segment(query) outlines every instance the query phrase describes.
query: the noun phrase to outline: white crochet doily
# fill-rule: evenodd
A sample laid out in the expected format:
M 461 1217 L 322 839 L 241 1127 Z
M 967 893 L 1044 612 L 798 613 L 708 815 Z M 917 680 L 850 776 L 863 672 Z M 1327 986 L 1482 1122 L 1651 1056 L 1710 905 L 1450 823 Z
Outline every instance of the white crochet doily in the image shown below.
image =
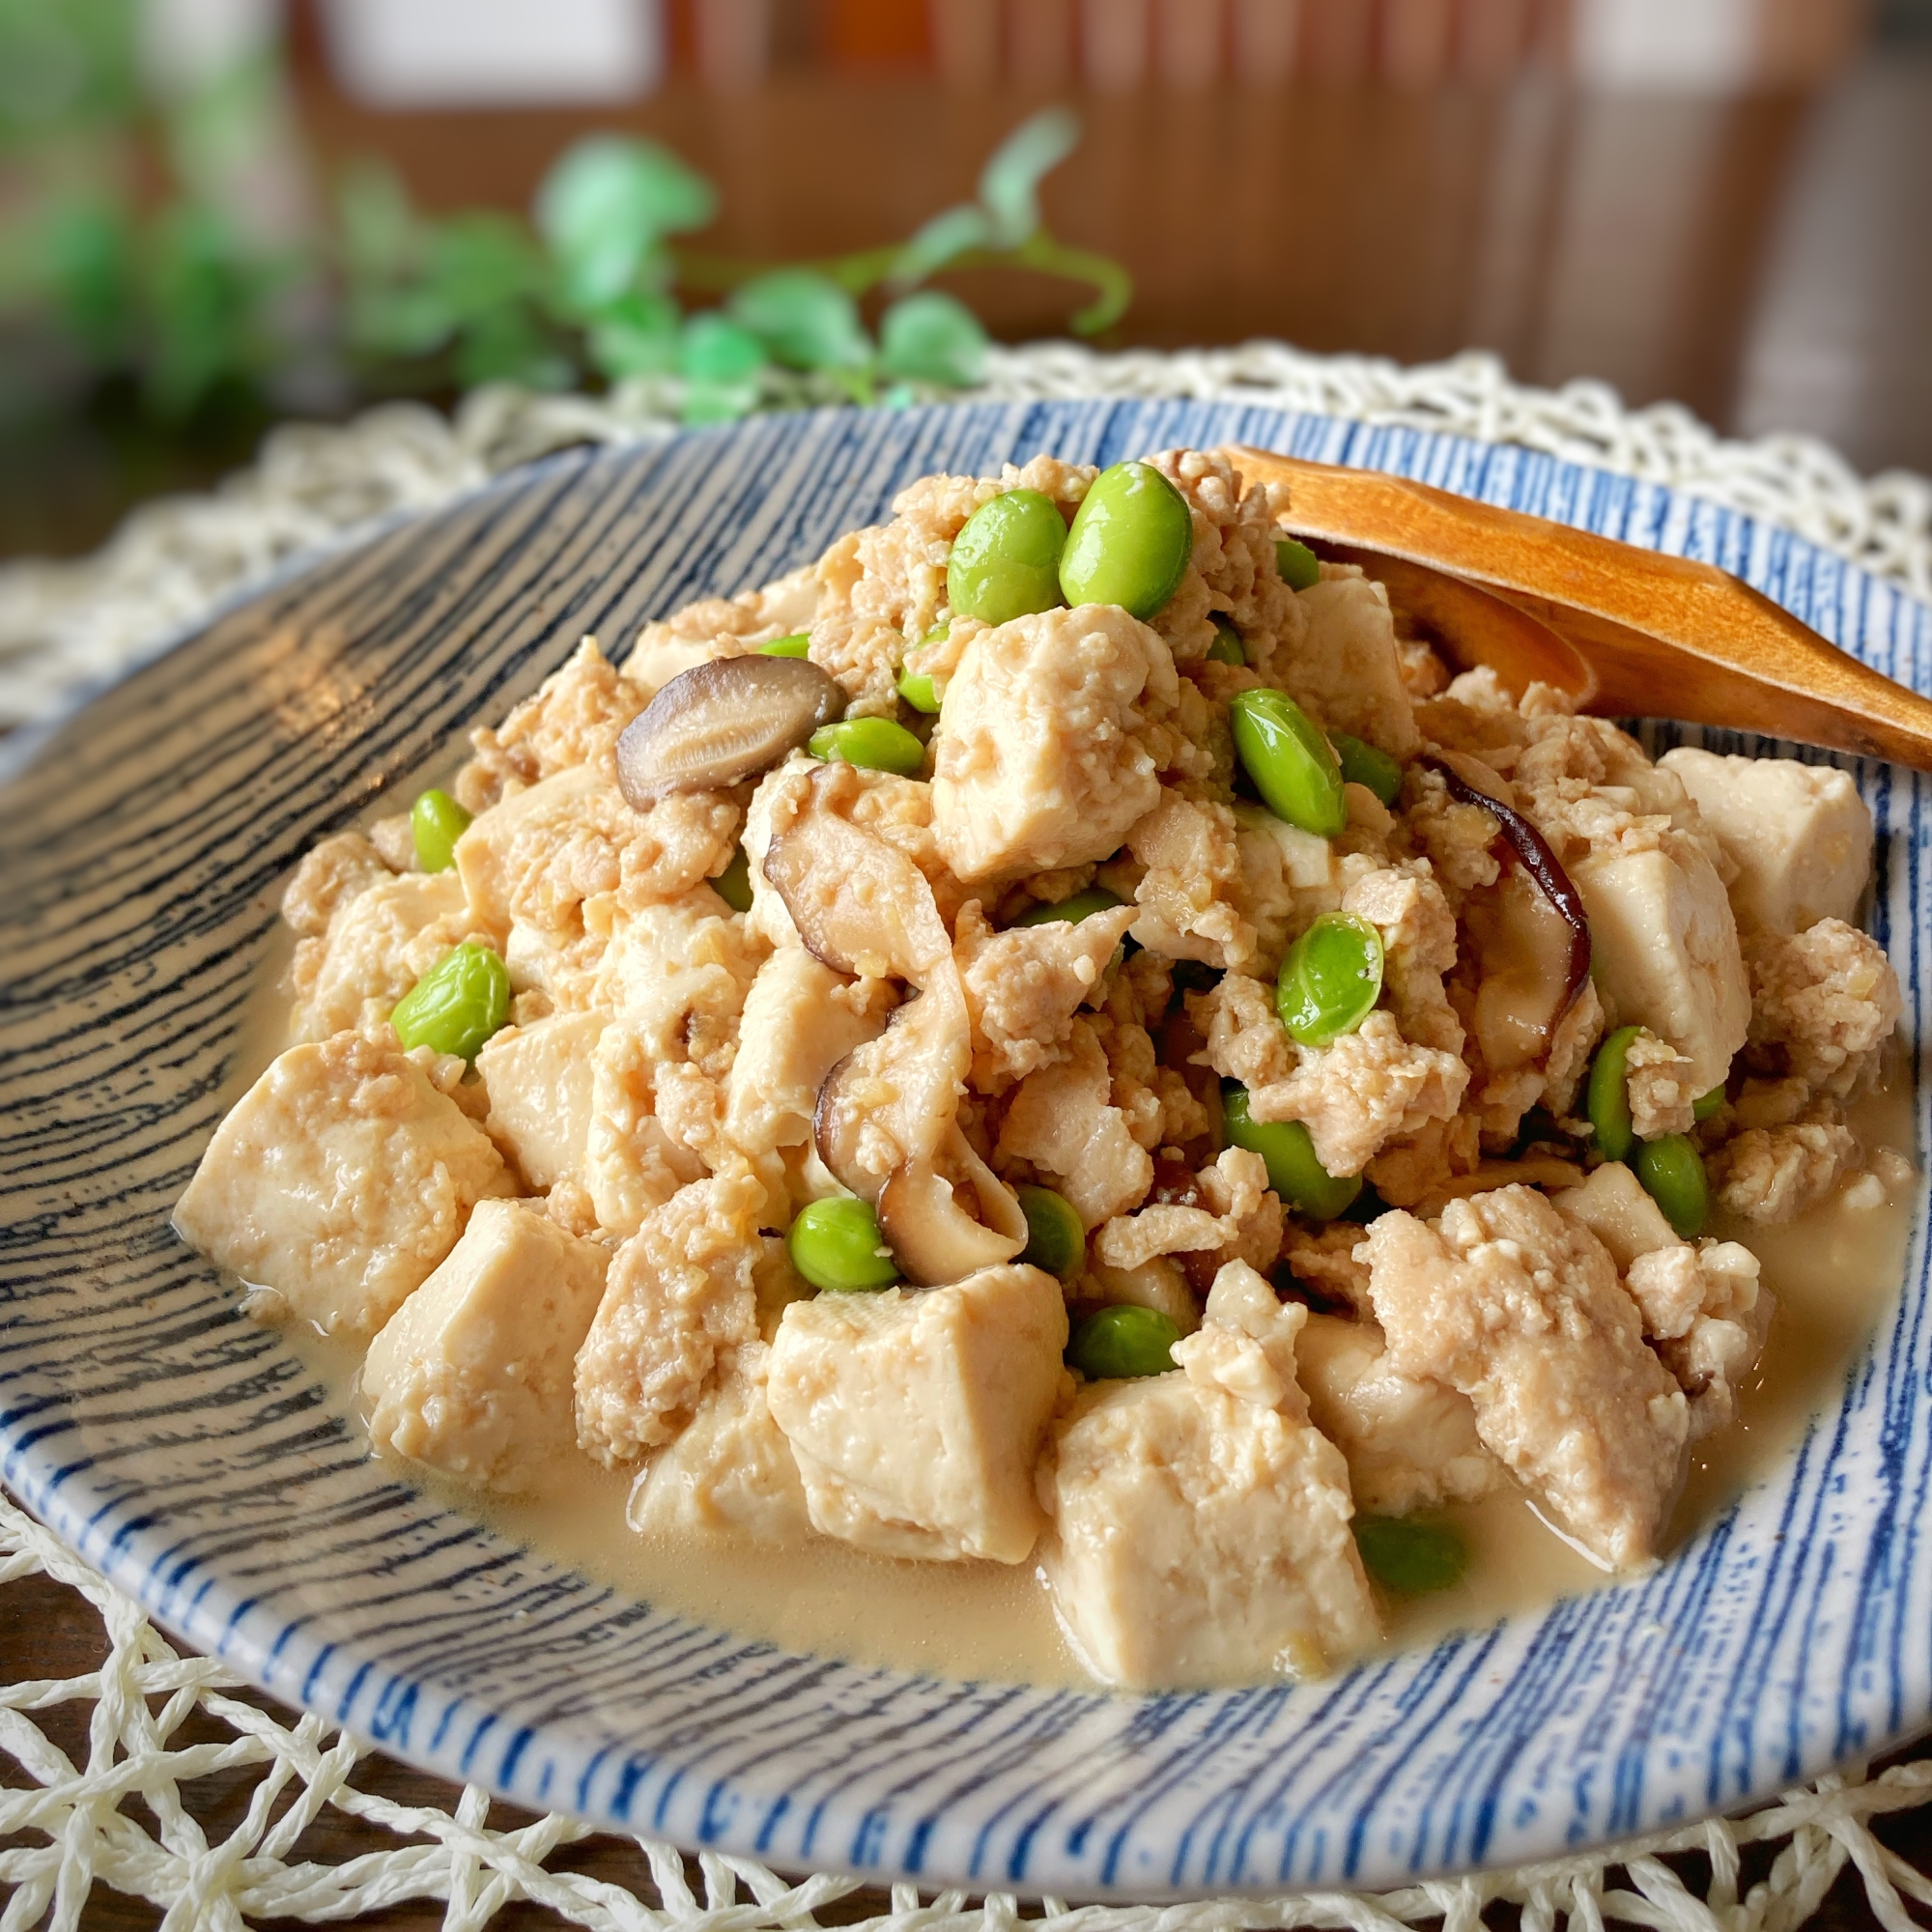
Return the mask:
M 73 694 L 114 675 L 213 603 L 297 555 L 337 543 L 382 516 L 428 509 L 509 468 L 573 442 L 621 443 L 667 437 L 677 427 L 673 385 L 647 378 L 600 397 L 537 395 L 497 386 L 473 392 L 450 419 L 417 404 L 385 405 L 342 427 L 288 426 L 270 436 L 255 466 L 210 496 L 156 500 L 133 513 L 103 551 L 71 563 L 22 562 L 0 568 L 0 731 L 44 715 Z M 1723 440 L 1676 405 L 1628 412 L 1605 384 L 1577 382 L 1552 392 L 1514 384 L 1495 356 L 1474 353 L 1415 369 L 1374 358 L 1312 355 L 1264 341 L 1230 350 L 1104 355 L 1061 342 L 991 352 L 980 397 L 1011 400 L 1099 395 L 1221 397 L 1509 442 L 1688 491 L 1778 525 L 1915 593 L 1932 599 L 1932 482 L 1899 471 L 1863 481 L 1826 444 L 1793 436 L 1747 443 Z
M 356 1776 L 369 1748 L 311 1715 L 288 1724 L 234 1693 L 242 1684 L 218 1662 L 179 1652 L 135 1605 L 0 1494 L 0 1586 L 42 1573 L 81 1592 L 100 1613 L 111 1646 L 99 1671 L 0 1686 L 0 1747 L 23 1772 L 27 1788 L 0 1789 L 1 1882 L 0 1932 L 74 1932 L 94 1886 L 112 1887 L 163 1910 L 163 1932 L 227 1932 L 266 1918 L 332 1923 L 416 1899 L 445 1902 L 444 1928 L 471 1932 L 515 1900 L 545 1906 L 563 1922 L 612 1932 L 816 1932 L 821 1923 L 865 1932 L 1242 1932 L 1269 1926 L 1392 1932 L 1440 1919 L 1444 1932 L 1482 1932 L 1485 1905 L 1516 1905 L 1523 1932 L 1600 1932 L 1608 1919 L 1674 1932 L 1796 1932 L 1848 1863 L 1856 1864 L 1885 1932 L 1918 1932 L 1902 1896 L 1932 1905 L 1932 1884 L 1874 1836 L 1872 1820 L 1932 1800 L 1932 1762 L 1901 1765 L 1871 1780 L 1835 1775 L 1742 1819 L 1695 1825 L 1539 1865 L 1494 1870 L 1373 1896 L 1321 1891 L 1125 1908 L 893 1887 L 887 1910 L 857 1918 L 848 1903 L 867 1882 L 829 1873 L 789 1880 L 746 1858 L 684 1855 L 668 1842 L 639 1837 L 635 1886 L 545 1867 L 553 1852 L 593 1836 L 593 1827 L 555 1813 L 517 1830 L 489 1829 L 487 1793 L 469 1786 L 452 1811 L 410 1805 L 361 1788 Z M 260 1773 L 244 1816 L 227 1836 L 211 1840 L 185 1802 L 184 1786 L 237 1770 Z M 302 1832 L 330 1805 L 363 1826 L 371 1849 L 331 1865 L 297 1857 Z M 75 1701 L 91 1706 L 86 1763 L 76 1766 L 34 1719 Z M 1741 1891 L 1743 1854 L 1753 1845 L 1780 1846 L 1766 1877 Z M 1710 1872 L 1701 1898 L 1664 1860 L 1672 1854 L 1700 1854 Z M 187 1741 L 179 1734 L 197 1714 L 222 1728 L 220 1740 Z
M 268 1918 L 336 1922 L 412 1900 L 443 1901 L 445 1927 L 482 1927 L 508 1903 L 528 1899 L 570 1924 L 645 1932 L 813 1932 L 820 1921 L 890 1932 L 1007 1932 L 1021 1921 L 1055 1932 L 1237 1932 L 1266 1926 L 1386 1931 L 1440 1919 L 1446 1932 L 1479 1932 L 1490 1902 L 1517 1905 L 1525 1932 L 1597 1932 L 1610 1918 L 1673 1932 L 1786 1932 L 1805 1921 L 1849 1861 L 1887 1932 L 1914 1932 L 1904 1896 L 1932 1906 L 1932 1885 L 1872 1834 L 1872 1820 L 1932 1801 L 1932 1761 L 1826 1778 L 1743 1819 L 1712 1822 L 1535 1866 L 1487 1872 L 1379 1895 L 1300 1893 L 1149 1907 L 1078 1906 L 893 1888 L 887 1911 L 854 1918 L 863 1880 L 827 1874 L 790 1881 L 747 1859 L 684 1856 L 667 1842 L 638 1839 L 636 1888 L 545 1866 L 553 1853 L 592 1836 L 592 1827 L 561 1816 L 493 1831 L 486 1793 L 470 1787 L 452 1812 L 404 1804 L 359 1785 L 366 1747 L 310 1716 L 287 1725 L 237 1694 L 241 1682 L 215 1662 L 179 1653 L 135 1605 L 0 1496 L 0 1586 L 43 1573 L 80 1591 L 99 1611 L 111 1648 L 96 1673 L 0 1686 L 0 1747 L 19 1769 L 0 1795 L 0 1932 L 78 1927 L 97 1884 L 149 1900 L 174 1928 L 235 1928 Z M 257 465 L 213 495 L 146 505 L 94 557 L 0 568 L 0 730 L 43 719 L 73 695 L 135 662 L 210 606 L 298 555 L 338 543 L 378 518 L 433 507 L 506 468 L 572 442 L 626 442 L 671 433 L 675 397 L 637 385 L 601 399 L 480 390 L 450 420 L 412 404 L 379 408 L 343 428 L 287 427 L 270 437 Z M 1921 596 L 1932 596 L 1932 484 L 1901 473 L 1863 482 L 1825 446 L 1799 438 L 1729 442 L 1671 406 L 1627 412 L 1608 388 L 1580 383 L 1554 393 L 1520 387 L 1486 355 L 1412 370 L 1367 358 L 1320 358 L 1268 343 L 1229 351 L 1105 356 L 1058 344 L 994 354 L 982 394 L 1009 399 L 1103 394 L 1221 396 L 1508 441 L 1685 489 L 1772 521 Z M 260 1773 L 242 1823 L 212 1841 L 183 1789 L 236 1771 Z M 327 1806 L 359 1823 L 371 1848 L 337 1865 L 302 1859 L 298 1839 Z M 34 1718 L 74 1702 L 89 1706 L 87 1763 L 75 1765 Z M 1765 1877 L 1743 1888 L 1744 1853 L 1777 1846 Z M 1696 1854 L 1701 1898 L 1665 1858 Z

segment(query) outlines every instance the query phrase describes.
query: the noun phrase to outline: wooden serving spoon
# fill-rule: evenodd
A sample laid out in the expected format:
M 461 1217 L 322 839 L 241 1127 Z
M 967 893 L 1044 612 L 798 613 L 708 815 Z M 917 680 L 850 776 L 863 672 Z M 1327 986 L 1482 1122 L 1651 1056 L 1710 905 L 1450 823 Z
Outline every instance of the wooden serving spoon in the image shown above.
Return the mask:
M 1319 542 L 1325 554 L 1361 564 L 1463 668 L 1486 663 L 1516 692 L 1538 679 L 1571 694 L 1579 709 L 1609 716 L 1658 716 L 1783 737 L 1932 771 L 1932 702 L 1872 670 L 1728 573 L 1383 473 L 1333 467 L 1237 445 L 1223 452 L 1246 478 L 1287 484 L 1292 499 L 1286 527 Z

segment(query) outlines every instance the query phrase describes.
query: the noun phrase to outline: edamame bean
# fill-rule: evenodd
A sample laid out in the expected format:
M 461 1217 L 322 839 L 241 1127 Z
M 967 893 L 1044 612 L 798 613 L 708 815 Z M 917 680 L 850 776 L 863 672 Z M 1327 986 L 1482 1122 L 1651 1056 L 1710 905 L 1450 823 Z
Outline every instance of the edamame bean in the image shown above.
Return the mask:
M 1063 922 L 1077 923 L 1094 915 L 1119 906 L 1125 902 L 1105 888 L 1094 887 L 1057 902 L 1037 904 L 1011 923 L 1015 926 L 1033 926 Z
M 954 540 L 948 567 L 948 597 L 953 611 L 998 626 L 1029 613 L 1053 609 L 1062 602 L 1059 572 L 1069 530 L 1057 505 L 1037 490 L 1017 489 L 991 499 L 973 514 Z
M 1344 732 L 1332 731 L 1328 734 L 1345 783 L 1359 783 L 1371 791 L 1385 808 L 1392 808 L 1400 792 L 1403 781 L 1403 768 L 1395 758 L 1360 739 Z
M 1627 1052 L 1641 1029 L 1634 1025 L 1618 1029 L 1603 1040 L 1590 1071 L 1585 1107 L 1599 1150 L 1609 1160 L 1626 1161 L 1634 1144 L 1627 1083 Z
M 1155 614 L 1171 598 L 1187 569 L 1193 547 L 1192 514 L 1184 497 L 1169 479 L 1147 463 L 1129 462 L 1112 466 L 1095 478 L 1075 515 L 1059 566 L 1059 583 L 1067 603 L 1118 605 L 1143 620 Z
M 1710 1119 L 1723 1107 L 1727 1098 L 1725 1083 L 1720 1083 L 1706 1094 L 1697 1097 L 1693 1103 L 1693 1117 L 1696 1122 L 1701 1122 Z
M 1279 575 L 1291 588 L 1298 592 L 1311 588 L 1321 581 L 1321 563 L 1316 554 L 1309 547 L 1292 538 L 1276 539 L 1275 549 Z
M 819 728 L 809 737 L 807 749 L 813 757 L 828 761 L 841 761 L 856 766 L 912 776 L 923 770 L 926 751 L 916 736 L 896 723 L 876 716 L 844 720 Z
M 1028 1224 L 1029 1239 L 1019 1259 L 1064 1280 L 1070 1278 L 1085 1257 L 1085 1229 L 1077 1212 L 1062 1195 L 1045 1187 L 1022 1184 L 1014 1190 Z
M 1270 1186 L 1285 1205 L 1312 1219 L 1325 1221 L 1337 1218 L 1347 1210 L 1362 1188 L 1361 1177 L 1332 1177 L 1319 1164 L 1308 1129 L 1302 1122 L 1258 1122 L 1251 1118 L 1248 1090 L 1231 1083 L 1223 1089 L 1224 1122 L 1228 1139 L 1236 1146 L 1261 1155 L 1267 1170 Z
M 1416 1520 L 1357 1515 L 1351 1523 L 1365 1570 L 1380 1584 L 1399 1595 L 1422 1595 L 1445 1590 L 1460 1581 L 1468 1564 L 1468 1548 L 1460 1534 L 1450 1526 Z
M 425 1046 L 472 1061 L 480 1048 L 505 1023 L 512 990 L 506 966 L 498 954 L 481 944 L 467 941 L 448 951 L 423 974 L 393 1009 L 389 1021 L 405 1050 Z
M 1152 1309 L 1119 1303 L 1096 1311 L 1075 1325 L 1066 1352 L 1066 1361 L 1090 1380 L 1132 1378 L 1162 1374 L 1174 1368 L 1170 1348 L 1181 1335 L 1173 1319 Z
M 1206 653 L 1206 661 L 1244 667 L 1247 662 L 1245 648 L 1238 632 L 1232 623 L 1222 617 L 1214 620 L 1215 639 Z
M 933 716 L 939 713 L 943 699 L 943 690 L 930 674 L 902 671 L 898 678 L 896 687 L 901 697 L 915 710 L 924 715 Z
M 1313 1047 L 1324 1046 L 1358 1028 L 1376 1005 L 1383 982 L 1384 946 L 1377 926 L 1353 915 L 1338 912 L 1320 916 L 1296 941 L 1285 958 L 1278 977 L 1276 1005 L 1281 1023 L 1297 1042 Z
M 771 640 L 758 647 L 760 654 L 776 657 L 802 659 L 809 658 L 810 637 L 804 633 Z
M 733 911 L 741 914 L 750 913 L 753 900 L 748 856 L 740 844 L 724 871 L 711 881 L 713 888 Z
M 454 864 L 454 844 L 471 822 L 471 815 L 460 803 L 443 791 L 432 788 L 418 794 L 412 807 L 411 827 L 417 863 L 422 871 L 435 873 L 448 868 Z
M 837 1293 L 875 1292 L 894 1286 L 900 1273 L 882 1236 L 875 1214 L 866 1203 L 852 1196 L 834 1196 L 808 1204 L 794 1219 L 785 1241 L 794 1269 L 816 1290 Z
M 1237 694 L 1229 703 L 1232 731 L 1238 759 L 1271 812 L 1301 829 L 1329 838 L 1339 836 L 1348 823 L 1341 769 L 1327 739 L 1292 698 L 1272 688 L 1256 688 Z
M 1669 1134 L 1638 1145 L 1632 1164 L 1638 1179 L 1677 1234 L 1688 1241 L 1701 1234 L 1708 1214 L 1709 1200 L 1707 1177 L 1702 1157 L 1695 1144 L 1685 1134 Z

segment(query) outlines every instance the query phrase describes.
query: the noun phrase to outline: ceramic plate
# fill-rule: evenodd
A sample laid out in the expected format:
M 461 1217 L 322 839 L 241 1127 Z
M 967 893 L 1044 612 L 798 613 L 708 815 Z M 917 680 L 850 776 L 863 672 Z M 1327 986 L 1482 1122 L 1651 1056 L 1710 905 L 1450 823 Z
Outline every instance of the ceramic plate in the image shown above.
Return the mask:
M 985 471 L 1042 450 L 1088 462 L 1233 439 L 1388 469 L 1731 569 L 1883 670 L 1932 691 L 1932 612 L 1781 531 L 1657 488 L 1511 449 L 1220 403 L 1075 403 L 780 417 L 620 454 L 567 453 L 269 587 L 18 753 L 0 803 L 0 1437 L 6 1479 L 61 1535 L 192 1645 L 400 1756 L 519 1801 L 779 1863 L 1086 1896 L 1304 1886 L 1379 1887 L 1472 1864 L 1520 1861 L 1739 1804 L 1922 1726 L 1932 1709 L 1932 1543 L 1921 1532 L 1932 1464 L 1932 1342 L 1921 1200 L 1902 1296 L 1799 1447 L 1651 1577 L 1305 1687 L 1137 1697 L 908 1676 L 794 1654 L 681 1620 L 537 1558 L 390 1480 L 365 1458 L 313 1378 L 169 1233 L 168 1213 L 217 1122 L 283 883 L 300 854 L 477 723 L 531 691 L 587 631 L 620 648 L 648 616 L 768 579 L 887 511 L 897 488 L 930 469 Z M 1907 1035 L 1922 1038 L 1932 858 L 1919 778 L 1872 765 L 1856 770 L 1880 825 L 1876 926 L 1907 983 Z

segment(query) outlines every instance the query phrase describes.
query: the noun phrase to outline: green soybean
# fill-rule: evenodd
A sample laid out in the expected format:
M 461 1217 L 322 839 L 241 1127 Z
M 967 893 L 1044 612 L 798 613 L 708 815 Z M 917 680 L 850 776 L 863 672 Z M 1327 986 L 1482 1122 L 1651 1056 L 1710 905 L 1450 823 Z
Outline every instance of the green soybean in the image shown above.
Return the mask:
M 835 1293 L 874 1292 L 893 1286 L 900 1274 L 884 1240 L 873 1209 L 856 1197 L 837 1196 L 810 1203 L 800 1211 L 787 1234 L 787 1250 L 795 1270 L 815 1289 Z
M 1247 659 L 1244 645 L 1237 630 L 1226 619 L 1218 618 L 1214 621 L 1215 639 L 1206 653 L 1206 661 L 1236 666 L 1246 666 Z
M 1062 922 L 1077 923 L 1092 916 L 1117 907 L 1125 902 L 1105 888 L 1094 887 L 1056 902 L 1036 905 L 1011 923 L 1015 926 L 1034 926 Z
M 759 646 L 759 653 L 768 656 L 798 659 L 804 659 L 809 656 L 810 637 L 804 633 L 771 640 Z
M 1356 1030 L 1375 1007 L 1383 983 L 1384 949 L 1379 930 L 1368 921 L 1339 911 L 1319 917 L 1291 948 L 1279 972 L 1276 998 L 1278 1015 L 1291 1037 L 1303 1045 L 1320 1047 Z
M 930 674 L 902 671 L 895 684 L 900 696 L 915 710 L 924 715 L 933 716 L 940 712 L 944 693 Z
M 905 726 L 876 716 L 843 720 L 814 731 L 807 742 L 811 756 L 828 761 L 841 761 L 856 766 L 912 776 L 923 770 L 926 749 Z
M 1169 479 L 1147 463 L 1129 462 L 1112 466 L 1095 478 L 1075 515 L 1059 566 L 1059 583 L 1068 604 L 1117 605 L 1140 618 L 1149 618 L 1164 607 L 1179 586 L 1190 561 L 1193 544 L 1192 514 L 1184 497 Z
M 1290 587 L 1298 592 L 1311 588 L 1321 582 L 1321 563 L 1315 553 L 1305 545 L 1292 538 L 1276 539 L 1275 549 L 1279 575 Z
M 1065 1280 L 1071 1277 L 1085 1257 L 1085 1228 L 1078 1213 L 1061 1194 L 1042 1186 L 1022 1184 L 1014 1189 L 1027 1222 L 1029 1238 L 1019 1260 Z
M 1406 1519 L 1357 1515 L 1351 1525 L 1364 1567 L 1377 1581 L 1399 1595 L 1424 1595 L 1449 1589 L 1461 1580 L 1470 1557 L 1464 1540 L 1449 1525 Z
M 948 568 L 948 597 L 953 611 L 995 626 L 1061 604 L 1060 568 L 1069 530 L 1056 503 L 1037 491 L 1022 489 L 1007 492 L 984 504 L 970 517 L 953 542 Z
M 1308 1129 L 1301 1122 L 1259 1122 L 1252 1119 L 1247 1089 L 1232 1083 L 1223 1089 L 1224 1124 L 1228 1138 L 1234 1145 L 1261 1155 L 1267 1170 L 1270 1186 L 1285 1205 L 1312 1219 L 1327 1221 L 1344 1215 L 1363 1187 L 1360 1177 L 1332 1177 L 1319 1164 Z
M 1403 781 L 1403 769 L 1398 760 L 1366 742 L 1348 733 L 1331 731 L 1328 736 L 1336 755 L 1344 781 L 1361 784 L 1373 793 L 1384 807 L 1393 807 L 1400 792 Z
M 1627 1054 L 1641 1029 L 1634 1025 L 1621 1028 L 1607 1036 L 1600 1047 L 1590 1072 L 1586 1095 L 1586 1109 L 1599 1151 L 1609 1160 L 1622 1161 L 1629 1159 L 1634 1141 L 1627 1084 Z
M 505 1023 L 512 990 L 506 966 L 498 953 L 475 942 L 465 942 L 447 952 L 422 975 L 393 1009 L 389 1020 L 405 1050 L 425 1046 L 471 1061 L 484 1043 Z
M 1725 1085 L 1721 1082 L 1706 1094 L 1697 1097 L 1693 1103 L 1693 1117 L 1696 1122 L 1701 1122 L 1710 1119 L 1723 1107 L 1727 1097 Z
M 1294 701 L 1278 690 L 1258 687 L 1236 695 L 1229 707 L 1236 754 L 1268 809 L 1289 823 L 1325 838 L 1335 838 L 1346 828 L 1348 815 L 1341 768 L 1329 742 Z
M 416 796 L 411 810 L 411 828 L 417 863 L 422 871 L 433 873 L 447 869 L 454 864 L 454 844 L 471 822 L 471 815 L 460 803 L 443 791 L 432 788 Z
M 1678 1235 L 1687 1241 L 1700 1235 L 1707 1219 L 1709 1205 L 1708 1181 L 1702 1157 L 1694 1142 L 1683 1134 L 1669 1134 L 1640 1144 L 1632 1162 L 1636 1177 Z
M 1066 1351 L 1065 1360 L 1090 1380 L 1121 1379 L 1159 1375 L 1174 1368 L 1170 1350 L 1181 1334 L 1174 1320 L 1154 1310 L 1134 1305 L 1119 1304 L 1106 1307 L 1083 1319 L 1074 1328 Z
M 733 911 L 742 914 L 750 912 L 753 902 L 753 895 L 748 857 L 741 844 L 736 850 L 732 859 L 724 871 L 712 880 L 713 888 Z

